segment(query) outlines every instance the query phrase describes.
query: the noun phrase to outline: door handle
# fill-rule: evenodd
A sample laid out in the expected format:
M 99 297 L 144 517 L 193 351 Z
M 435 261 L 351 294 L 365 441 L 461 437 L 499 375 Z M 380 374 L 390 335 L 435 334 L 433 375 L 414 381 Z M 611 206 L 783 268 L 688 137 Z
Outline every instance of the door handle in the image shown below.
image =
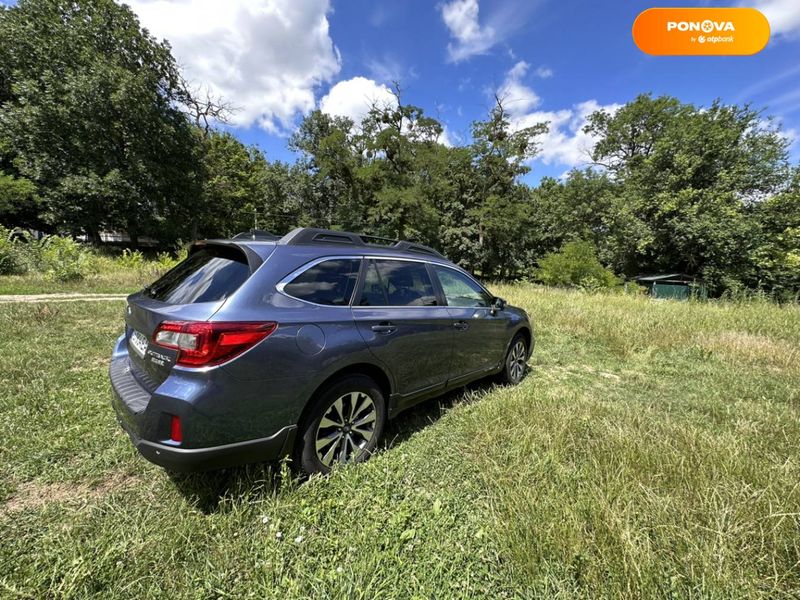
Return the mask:
M 387 335 L 394 333 L 396 331 L 397 327 L 392 324 L 387 322 L 385 322 L 378 324 L 371 327 L 372 331 L 380 334 Z
M 467 321 L 461 320 L 453 323 L 453 327 L 458 330 L 461 331 L 465 331 L 469 328 L 469 324 Z

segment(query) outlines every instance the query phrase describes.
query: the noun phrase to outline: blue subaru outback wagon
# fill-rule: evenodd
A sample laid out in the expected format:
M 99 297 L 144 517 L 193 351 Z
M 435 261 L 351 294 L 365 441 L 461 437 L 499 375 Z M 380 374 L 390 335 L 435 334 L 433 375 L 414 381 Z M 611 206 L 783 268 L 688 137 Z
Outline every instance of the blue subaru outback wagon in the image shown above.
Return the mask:
M 127 298 L 124 333 L 116 342 L 110 366 L 114 410 L 135 446 L 147 459 L 172 471 L 206 470 L 291 456 L 294 464 L 308 473 L 327 472 L 335 463 L 362 462 L 377 447 L 386 421 L 417 402 L 493 374 L 513 385 L 522 380 L 535 338 L 527 313 L 492 295 L 471 275 L 426 246 L 338 231 L 298 228 L 281 238 L 255 232 L 224 240 L 199 241 L 191 247 L 188 258 L 151 285 Z

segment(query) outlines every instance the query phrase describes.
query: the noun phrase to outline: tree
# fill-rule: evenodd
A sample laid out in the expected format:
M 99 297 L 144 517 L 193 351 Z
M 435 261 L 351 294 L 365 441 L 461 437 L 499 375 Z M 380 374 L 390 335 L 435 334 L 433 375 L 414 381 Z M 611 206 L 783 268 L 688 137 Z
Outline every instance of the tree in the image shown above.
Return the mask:
M 256 148 L 248 148 L 229 133 L 210 130 L 201 141 L 200 191 L 187 216 L 191 224 L 191 238 L 229 236 L 251 228 L 253 224 L 253 210 L 263 197 L 263 182 L 266 160 Z
M 796 299 L 800 291 L 800 167 L 795 167 L 790 183 L 785 190 L 752 207 L 752 216 L 758 224 L 758 234 L 749 256 L 752 266 L 749 276 L 745 282 L 749 287 L 763 290 L 776 294 L 779 298 Z
M 426 172 L 424 161 L 434 154 L 443 129 L 438 121 L 425 115 L 422 108 L 402 102 L 400 87 L 396 83 L 394 91 L 395 103 L 382 106 L 373 105 L 362 122 L 359 137 L 366 152 L 367 160 L 358 172 L 366 189 L 372 193 L 375 202 L 367 210 L 369 228 L 376 234 L 394 238 L 411 239 L 428 244 L 437 244 L 437 237 L 439 214 L 424 188 Z
M 728 106 L 716 101 L 709 108 L 699 108 L 670 97 L 653 98 L 644 94 L 612 114 L 603 110 L 591 116 L 585 131 L 600 138 L 593 151 L 593 160 L 607 169 L 614 182 L 619 185 L 624 208 L 629 212 L 624 221 L 629 232 L 638 237 L 627 244 L 628 252 L 634 250 L 634 256 L 617 256 L 613 262 L 625 266 L 626 273 L 632 275 L 637 271 L 681 271 L 702 276 L 712 290 L 720 291 L 730 285 L 737 285 L 747 278 L 752 244 L 756 238 L 755 223 L 748 215 L 751 206 L 778 191 L 788 175 L 787 142 L 775 125 L 749 106 Z
M 0 171 L 0 222 L 10 226 L 16 224 L 35 225 L 38 202 L 36 187 L 32 182 L 24 178 L 17 178 Z
M 125 228 L 134 242 L 143 233 L 169 239 L 181 233 L 182 208 L 196 193 L 197 143 L 189 122 L 177 106 L 181 98 L 181 81 L 168 44 L 157 42 L 141 28 L 132 10 L 111 0 L 23 0 L 0 14 L 0 147 L 16 170 L 36 184 L 46 207 L 46 217 L 54 225 L 88 233 L 95 240 L 103 228 Z
M 474 205 L 469 214 L 477 223 L 478 235 L 477 242 L 480 252 L 478 269 L 485 276 L 509 277 L 518 275 L 527 258 L 526 216 L 530 214 L 529 196 L 521 192 L 517 179 L 531 170 L 527 164 L 539 151 L 537 137 L 547 132 L 548 124 L 542 123 L 526 128 L 514 129 L 500 97 L 495 97 L 495 105 L 491 110 L 487 120 L 474 122 L 472 127 L 473 142 L 471 146 L 475 181 Z

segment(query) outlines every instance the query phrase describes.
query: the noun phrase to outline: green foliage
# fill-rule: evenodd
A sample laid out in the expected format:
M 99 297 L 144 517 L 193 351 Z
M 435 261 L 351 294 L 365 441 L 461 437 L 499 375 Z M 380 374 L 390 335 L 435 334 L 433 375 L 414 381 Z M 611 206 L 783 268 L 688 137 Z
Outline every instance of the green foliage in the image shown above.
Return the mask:
M 135 275 L 139 284 L 144 285 L 150 283 L 175 266 L 187 257 L 187 249 L 183 248 L 176 253 L 159 252 L 154 259 L 146 257 L 140 250 L 134 250 L 126 248 L 122 253 L 111 260 L 111 264 L 104 267 L 106 272 L 122 272 Z
M 32 272 L 39 273 L 56 281 L 65 282 L 80 280 L 96 271 L 95 258 L 91 250 L 70 238 L 55 236 L 48 236 L 40 241 L 20 231 L 12 236 L 12 231 L 0 226 L 0 275 L 16 275 Z
M 180 262 L 186 259 L 188 251 L 185 247 L 176 254 L 165 252 L 158 253 L 156 260 L 156 267 L 159 271 L 164 272 L 168 271 L 176 266 Z
M 794 170 L 793 180 L 785 191 L 752 206 L 752 216 L 758 224 L 757 238 L 748 245 L 750 252 L 749 256 L 753 269 L 747 282 L 750 288 L 772 292 L 779 299 L 795 299 L 800 292 L 800 167 Z
M 449 148 L 439 143 L 444 128 L 437 121 L 426 116 L 421 108 L 403 103 L 399 91 L 395 89 L 396 105 L 373 106 L 359 128 L 346 119 L 315 112 L 304 119 L 291 141 L 291 147 L 303 154 L 302 165 L 320 191 L 318 197 L 330 203 L 312 205 L 313 223 L 329 227 L 356 230 L 389 237 L 411 239 L 437 247 L 457 262 L 488 277 L 512 278 L 521 275 L 530 264 L 530 206 L 526 187 L 520 184 L 519 177 L 528 172 L 527 162 L 538 152 L 536 138 L 548 129 L 545 124 L 514 131 L 500 100 L 485 120 L 473 123 L 473 142 L 469 147 Z
M 192 239 L 206 235 L 232 235 L 252 227 L 253 217 L 257 199 L 263 198 L 265 194 L 265 174 L 267 165 L 263 155 L 254 148 L 247 148 L 228 132 L 220 133 L 211 130 L 202 142 L 202 173 L 203 181 L 202 192 L 191 212 L 191 219 L 193 226 Z
M 591 242 L 583 241 L 573 241 L 565 244 L 560 251 L 548 254 L 539 261 L 539 266 L 535 273 L 537 280 L 545 284 L 563 287 L 577 287 L 589 290 L 594 290 L 619 286 L 619 279 L 599 262 L 594 247 Z
M 670 97 L 653 98 L 643 94 L 613 114 L 600 111 L 590 116 L 586 131 L 599 139 L 592 156 L 594 161 L 608 169 L 616 191 L 611 193 L 622 201 L 601 203 L 599 212 L 611 236 L 601 254 L 624 273 L 676 271 L 700 275 L 712 290 L 719 292 L 737 281 L 746 284 L 751 278 L 753 244 L 758 241 L 758 221 L 752 218 L 751 209 L 764 198 L 780 193 L 788 180 L 787 141 L 775 124 L 748 106 L 725 105 L 716 101 L 709 107 L 697 107 Z
M 13 222 L 36 210 L 38 197 L 35 184 L 27 179 L 10 175 L 0 171 L 0 222 Z
M 60 233 L 85 234 L 96 243 L 102 230 L 127 231 L 134 247 L 144 234 L 172 247 L 180 240 L 233 235 L 256 226 L 279 234 L 302 225 L 359 231 L 380 236 L 406 238 L 436 247 L 459 264 L 487 278 L 514 279 L 528 275 L 536 261 L 576 239 L 594 243 L 600 263 L 627 277 L 647 272 L 683 272 L 702 279 L 712 295 L 740 289 L 759 290 L 780 299 L 799 294 L 800 176 L 789 168 L 786 138 L 776 123 L 750 107 L 715 102 L 702 108 L 668 96 L 641 95 L 617 110 L 591 114 L 584 131 L 597 141 L 592 151 L 593 168 L 572 171 L 561 181 L 546 177 L 535 188 L 522 183 L 548 124 L 520 128 L 498 97 L 486 117 L 471 124 L 471 136 L 458 147 L 444 146 L 444 126 L 419 107 L 404 101 L 397 86 L 392 101 L 371 107 L 361 123 L 315 111 L 303 118 L 288 145 L 301 156 L 295 164 L 268 161 L 258 148 L 244 145 L 231 134 L 211 128 L 203 115 L 219 114 L 189 94 L 167 43 L 155 41 L 126 5 L 110 0 L 24 0 L 0 11 L 0 223 Z M 25 268 L 7 246 L 3 270 L 16 271 Z
M 133 250 L 126 248 L 116 259 L 116 263 L 121 267 L 127 269 L 137 269 L 141 268 L 145 261 L 145 258 L 141 251 L 137 250 Z
M 22 274 L 27 271 L 27 264 L 20 244 L 13 239 L 11 230 L 0 225 L 0 275 L 13 275 Z
M 142 29 L 130 8 L 110 0 L 24 0 L 0 13 L 0 70 L 5 84 L 0 92 L 0 160 L 35 183 L 45 205 L 44 214 L 51 224 L 77 232 L 85 231 L 95 240 L 102 228 L 125 228 L 133 238 L 144 233 L 168 239 L 180 229 L 183 208 L 195 194 L 196 141 L 187 118 L 177 108 L 183 93 L 180 77 L 168 45 L 157 41 Z
M 41 251 L 39 269 L 49 277 L 59 281 L 71 281 L 80 280 L 95 271 L 92 254 L 88 249 L 72 239 L 58 236 L 52 236 L 44 240 Z

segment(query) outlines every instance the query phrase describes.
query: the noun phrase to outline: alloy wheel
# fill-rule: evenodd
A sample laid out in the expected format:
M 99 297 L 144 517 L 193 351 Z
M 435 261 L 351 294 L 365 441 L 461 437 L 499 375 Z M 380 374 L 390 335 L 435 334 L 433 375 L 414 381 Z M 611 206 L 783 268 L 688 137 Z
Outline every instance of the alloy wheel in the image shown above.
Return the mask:
M 321 463 L 330 468 L 335 462 L 344 463 L 352 462 L 360 457 L 374 436 L 377 414 L 375 403 L 367 393 L 354 391 L 344 394 L 332 403 L 321 419 L 316 433 L 315 444 L 317 456 Z
M 515 383 L 520 381 L 524 373 L 526 362 L 526 348 L 523 340 L 518 340 L 509 352 L 507 360 L 507 369 L 511 380 Z

